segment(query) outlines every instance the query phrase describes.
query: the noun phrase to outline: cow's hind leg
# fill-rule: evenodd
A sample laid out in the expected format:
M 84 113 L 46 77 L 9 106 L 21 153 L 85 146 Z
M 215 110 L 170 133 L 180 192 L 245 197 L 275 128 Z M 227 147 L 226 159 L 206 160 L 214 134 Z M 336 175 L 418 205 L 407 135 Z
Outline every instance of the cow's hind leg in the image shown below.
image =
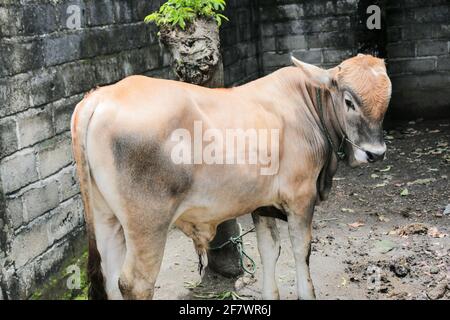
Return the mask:
M 132 215 L 137 218 L 131 219 L 124 229 L 127 250 L 124 264 L 123 265 L 118 283 L 121 292 L 124 299 L 131 300 L 145 300 L 152 299 L 154 294 L 154 287 L 160 268 L 163 257 L 165 244 L 169 226 L 169 221 L 154 221 L 165 215 L 158 213 L 158 217 L 152 216 L 155 212 L 150 210 L 146 211 L 134 211 Z
M 123 298 L 117 284 L 120 273 L 125 257 L 126 250 L 123 229 L 121 225 L 116 217 L 105 201 L 94 183 L 93 189 L 94 227 L 97 247 L 101 260 L 101 270 L 105 289 L 108 299 L 113 300 L 119 300 Z
M 262 295 L 263 299 L 267 299 L 271 300 L 275 299 L 279 299 L 279 293 L 275 275 L 276 265 L 280 252 L 280 239 L 278 230 L 275 219 L 270 217 L 260 216 L 257 209 L 252 215 L 256 230 L 257 236 L 258 247 L 261 259 L 263 270 L 263 290 Z

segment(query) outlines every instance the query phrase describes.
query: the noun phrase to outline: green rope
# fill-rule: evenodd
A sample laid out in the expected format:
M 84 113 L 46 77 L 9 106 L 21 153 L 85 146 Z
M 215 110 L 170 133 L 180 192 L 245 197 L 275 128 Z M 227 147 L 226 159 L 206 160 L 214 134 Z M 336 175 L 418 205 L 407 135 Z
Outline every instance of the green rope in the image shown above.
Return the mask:
M 339 148 L 336 148 L 334 144 L 330 134 L 325 124 L 324 117 L 324 113 L 322 104 L 321 93 L 321 89 L 317 87 L 316 94 L 316 98 L 319 110 L 318 114 L 319 118 L 320 121 L 323 128 L 322 128 L 329 143 L 331 148 L 340 160 L 342 160 L 345 158 L 345 154 L 344 147 L 345 136 L 344 135 L 339 146 Z M 333 103 L 333 107 L 334 109 L 334 105 Z
M 211 250 L 218 250 L 230 244 L 234 244 L 236 247 L 238 251 L 240 259 L 240 264 L 243 270 L 247 273 L 252 275 L 255 273 L 256 269 L 256 264 L 254 260 L 245 252 L 242 240 L 243 237 L 249 233 L 253 231 L 254 231 L 255 227 L 253 227 L 253 228 L 238 236 L 234 237 L 233 236 L 228 240 L 222 244 L 216 247 L 210 248 L 208 249 Z M 244 258 L 247 258 L 251 264 L 251 268 L 249 270 L 244 263 Z

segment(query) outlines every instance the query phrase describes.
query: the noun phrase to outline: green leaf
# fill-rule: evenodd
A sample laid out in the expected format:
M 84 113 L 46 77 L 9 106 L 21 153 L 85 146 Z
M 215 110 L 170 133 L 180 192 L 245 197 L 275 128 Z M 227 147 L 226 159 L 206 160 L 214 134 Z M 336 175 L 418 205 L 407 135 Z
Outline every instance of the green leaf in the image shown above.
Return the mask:
M 181 16 L 179 22 L 180 27 L 184 30 L 186 25 L 185 21 Z
M 384 253 L 386 253 L 392 250 L 398 246 L 395 242 L 391 241 L 386 239 L 387 240 L 381 240 L 377 242 L 376 242 L 375 246 L 379 252 Z
M 148 23 L 152 22 L 159 26 L 166 25 L 178 26 L 182 29 L 185 29 L 187 23 L 192 22 L 197 17 L 203 16 L 209 18 L 213 18 L 219 27 L 222 24 L 223 20 L 228 21 L 230 20 L 226 17 L 218 12 L 225 10 L 226 2 L 223 0 L 168 0 L 157 11 L 150 14 L 144 18 L 144 22 Z
M 407 188 L 406 188 L 402 190 L 400 194 L 402 196 L 408 196 L 409 194 L 409 192 Z

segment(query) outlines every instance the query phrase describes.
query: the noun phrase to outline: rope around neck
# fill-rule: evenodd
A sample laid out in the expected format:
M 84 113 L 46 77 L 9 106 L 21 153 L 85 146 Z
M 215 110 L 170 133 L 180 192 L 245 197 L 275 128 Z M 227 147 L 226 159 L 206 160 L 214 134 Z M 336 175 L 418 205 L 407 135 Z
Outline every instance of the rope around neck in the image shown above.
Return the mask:
M 340 144 L 338 148 L 336 148 L 327 127 L 326 127 L 324 119 L 324 113 L 322 103 L 321 93 L 321 89 L 317 88 L 316 92 L 316 96 L 319 110 L 319 117 L 323 130 L 328 141 L 334 153 L 335 153 L 339 160 L 343 160 L 346 156 L 344 146 L 344 142 L 347 141 L 353 146 L 365 152 L 365 150 L 348 138 L 347 133 L 343 129 L 337 117 L 337 116 L 333 99 L 332 101 L 334 114 L 339 127 L 342 134 L 342 138 Z

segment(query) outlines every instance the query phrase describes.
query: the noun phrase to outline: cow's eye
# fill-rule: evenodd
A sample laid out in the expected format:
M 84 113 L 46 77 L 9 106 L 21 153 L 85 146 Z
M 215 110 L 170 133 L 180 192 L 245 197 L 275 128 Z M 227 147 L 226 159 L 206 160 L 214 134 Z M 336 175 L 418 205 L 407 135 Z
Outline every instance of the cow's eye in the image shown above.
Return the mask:
M 350 110 L 350 108 L 353 110 L 355 110 L 355 107 L 352 101 L 348 99 L 345 99 L 345 102 L 347 106 Z

